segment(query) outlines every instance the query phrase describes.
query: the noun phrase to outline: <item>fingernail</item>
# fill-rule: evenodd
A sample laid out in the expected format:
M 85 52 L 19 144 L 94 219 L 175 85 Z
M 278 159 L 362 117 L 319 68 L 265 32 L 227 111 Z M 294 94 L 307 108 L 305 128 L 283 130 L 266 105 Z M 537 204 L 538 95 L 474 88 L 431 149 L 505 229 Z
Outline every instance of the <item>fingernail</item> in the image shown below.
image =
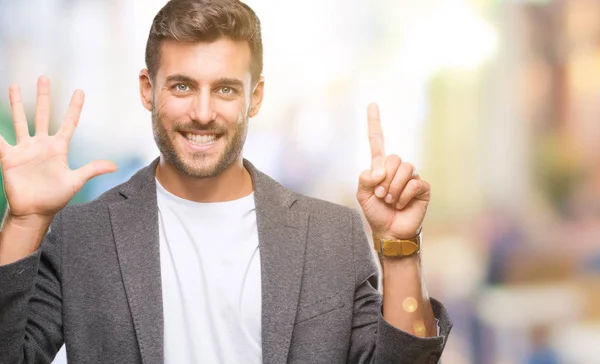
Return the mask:
M 392 196 L 391 194 L 387 194 L 386 198 L 385 196 L 385 200 L 387 203 L 391 203 L 392 201 Z
M 384 170 L 381 168 L 377 168 L 379 169 L 374 170 L 372 174 L 372 177 L 375 178 L 381 178 L 384 174 Z
M 380 198 L 384 197 L 385 193 L 385 188 L 382 186 L 378 186 L 375 190 L 375 195 Z

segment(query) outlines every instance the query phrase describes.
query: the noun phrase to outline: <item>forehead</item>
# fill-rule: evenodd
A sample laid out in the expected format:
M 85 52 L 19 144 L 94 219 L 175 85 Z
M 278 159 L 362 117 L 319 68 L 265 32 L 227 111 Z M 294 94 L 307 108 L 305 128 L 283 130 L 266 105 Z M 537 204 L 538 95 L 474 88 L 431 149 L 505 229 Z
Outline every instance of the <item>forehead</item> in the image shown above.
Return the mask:
M 235 41 L 228 38 L 220 38 L 212 42 L 205 42 L 185 43 L 172 40 L 164 40 L 161 44 L 161 53 L 160 62 L 156 78 L 162 79 L 175 74 L 183 74 L 198 80 L 208 80 L 223 77 L 233 77 L 245 80 L 250 74 L 251 51 L 246 41 Z

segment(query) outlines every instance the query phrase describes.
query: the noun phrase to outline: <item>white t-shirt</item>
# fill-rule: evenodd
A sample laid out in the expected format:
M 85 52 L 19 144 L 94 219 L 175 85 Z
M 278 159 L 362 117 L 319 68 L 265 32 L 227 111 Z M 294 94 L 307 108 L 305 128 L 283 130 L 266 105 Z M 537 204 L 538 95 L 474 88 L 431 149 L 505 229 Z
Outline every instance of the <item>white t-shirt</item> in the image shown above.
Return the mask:
M 214 203 L 198 203 L 180 198 L 166 191 L 157 180 L 157 198 L 159 214 L 159 228 L 164 324 L 164 346 L 165 364 L 228 363 L 262 363 L 261 333 L 261 286 L 260 263 L 254 194 L 233 201 Z

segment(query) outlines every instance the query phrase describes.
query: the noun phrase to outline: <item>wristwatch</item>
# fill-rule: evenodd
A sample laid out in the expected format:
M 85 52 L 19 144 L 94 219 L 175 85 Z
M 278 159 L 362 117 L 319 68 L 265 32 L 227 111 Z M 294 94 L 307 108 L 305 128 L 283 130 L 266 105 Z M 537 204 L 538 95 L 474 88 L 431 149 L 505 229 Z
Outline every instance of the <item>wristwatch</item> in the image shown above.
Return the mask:
M 421 234 L 409 239 L 398 239 L 380 238 L 373 235 L 374 247 L 375 249 L 380 256 L 386 257 L 397 258 L 410 256 L 419 252 L 420 250 L 421 238 Z

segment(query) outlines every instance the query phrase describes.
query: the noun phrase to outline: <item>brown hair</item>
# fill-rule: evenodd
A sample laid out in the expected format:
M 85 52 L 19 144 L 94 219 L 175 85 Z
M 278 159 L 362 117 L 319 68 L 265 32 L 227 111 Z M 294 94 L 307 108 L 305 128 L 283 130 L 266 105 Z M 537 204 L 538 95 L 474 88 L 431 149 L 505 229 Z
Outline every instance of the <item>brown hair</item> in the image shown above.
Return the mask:
M 223 37 L 238 41 L 245 41 L 249 44 L 251 52 L 251 63 L 250 67 L 253 83 L 258 82 L 263 66 L 263 53 L 260 21 L 252 9 L 239 0 L 170 0 L 156 15 L 152 24 L 146 46 L 145 60 L 151 81 L 155 77 L 160 61 L 160 50 L 161 40 L 170 39 L 182 42 L 211 42 Z

